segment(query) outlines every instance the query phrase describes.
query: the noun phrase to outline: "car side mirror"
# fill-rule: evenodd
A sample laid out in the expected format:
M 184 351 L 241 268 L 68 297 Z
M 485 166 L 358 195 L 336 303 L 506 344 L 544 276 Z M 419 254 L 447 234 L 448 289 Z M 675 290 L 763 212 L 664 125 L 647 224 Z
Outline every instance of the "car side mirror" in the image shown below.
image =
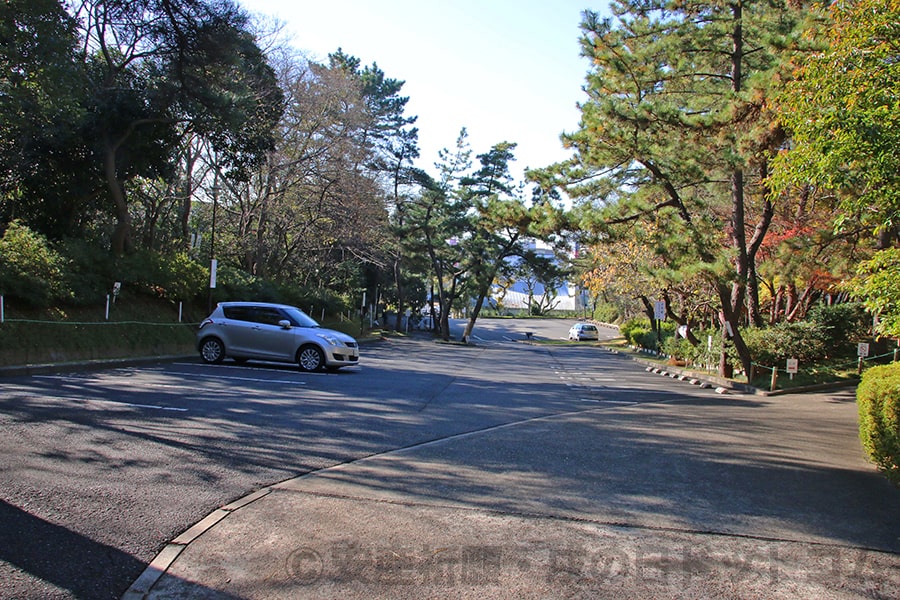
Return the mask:
M 290 321 L 286 320 L 279 320 L 278 325 L 283 329 L 290 329 L 291 325 Z

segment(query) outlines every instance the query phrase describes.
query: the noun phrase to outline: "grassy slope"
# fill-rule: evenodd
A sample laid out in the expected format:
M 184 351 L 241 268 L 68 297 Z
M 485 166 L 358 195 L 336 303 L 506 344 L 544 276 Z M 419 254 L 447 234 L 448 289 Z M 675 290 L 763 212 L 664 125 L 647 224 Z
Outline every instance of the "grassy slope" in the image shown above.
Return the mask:
M 184 309 L 182 322 L 178 323 L 178 307 L 152 298 L 124 296 L 110 307 L 108 321 L 105 305 L 43 309 L 34 309 L 5 305 L 5 321 L 0 327 L 0 366 L 129 357 L 192 353 L 196 323 L 200 318 L 196 310 Z
M 207 315 L 206 306 L 193 305 L 182 308 L 182 322 L 178 321 L 178 306 L 168 302 L 144 296 L 123 295 L 110 309 L 107 321 L 105 303 L 101 305 L 44 309 L 32 309 L 13 306 L 6 302 L 4 308 L 5 323 L 0 324 L 0 366 L 6 366 L 119 358 L 195 354 L 195 337 L 198 323 Z M 344 331 L 355 337 L 359 336 L 359 323 L 325 322 L 324 326 Z

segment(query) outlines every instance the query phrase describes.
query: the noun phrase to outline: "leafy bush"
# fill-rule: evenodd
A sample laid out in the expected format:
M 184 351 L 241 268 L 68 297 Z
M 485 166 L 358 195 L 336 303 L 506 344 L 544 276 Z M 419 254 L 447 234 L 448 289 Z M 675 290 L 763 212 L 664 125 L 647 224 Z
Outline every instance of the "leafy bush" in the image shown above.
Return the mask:
M 687 339 L 674 336 L 666 337 L 663 343 L 662 349 L 664 353 L 677 359 L 683 360 L 692 365 L 718 365 L 724 342 L 720 330 L 705 329 L 692 331 L 700 343 L 694 347 Z M 725 345 L 726 355 L 733 366 L 737 367 L 741 364 L 732 343 Z
M 183 253 L 168 255 L 151 252 L 140 252 L 123 259 L 122 278 L 142 290 L 171 301 L 190 301 L 197 297 L 207 288 L 209 275 L 207 269 Z
M 79 240 L 67 240 L 60 245 L 69 259 L 66 271 L 67 286 L 72 290 L 71 305 L 88 305 L 100 303 L 112 290 L 114 282 L 121 282 L 125 294 L 135 291 L 174 302 L 181 301 L 189 302 L 197 298 L 207 289 L 208 273 L 206 268 L 183 253 L 167 255 L 149 251 L 139 251 L 120 258 L 114 258 L 108 249 Z
M 228 265 L 220 265 L 217 271 L 217 287 L 213 295 L 214 302 L 226 301 L 286 302 L 281 289 L 276 283 L 257 277 L 238 268 Z
M 0 241 L 0 294 L 12 297 L 37 307 L 46 307 L 56 300 L 63 299 L 70 295 L 65 285 L 63 275 L 65 262 L 62 256 L 53 249 L 47 239 L 19 222 L 12 221 Z
M 685 338 L 675 336 L 671 336 L 666 338 L 662 345 L 661 349 L 663 353 L 675 359 L 693 363 L 693 359 L 697 354 L 694 346 Z
M 789 358 L 796 358 L 805 363 L 818 361 L 827 355 L 829 337 L 826 328 L 818 323 L 806 321 L 795 323 L 780 323 L 767 328 L 751 328 L 742 331 L 742 335 L 749 349 L 754 362 L 762 365 L 771 366 L 782 364 Z
M 861 303 L 843 303 L 832 305 L 817 305 L 810 310 L 807 319 L 823 328 L 826 335 L 826 350 L 832 356 L 840 356 L 855 355 L 857 350 L 857 343 L 868 338 L 872 319 Z
M 611 303 L 600 302 L 597 306 L 593 313 L 593 318 L 598 321 L 605 323 L 614 323 L 619 319 L 620 312 L 617 306 Z
M 621 334 L 629 344 L 635 345 L 639 345 L 639 340 L 651 333 L 652 329 L 649 319 L 645 317 L 634 317 L 621 324 L 620 329 Z
M 60 246 L 62 253 L 69 258 L 65 274 L 66 284 L 72 292 L 70 304 L 78 306 L 85 306 L 94 305 L 102 302 L 105 295 L 109 293 L 115 280 L 114 273 L 114 260 L 108 249 L 79 240 L 65 240 Z
M 857 390 L 857 400 L 859 415 L 859 432 L 862 443 L 869 457 L 886 476 L 890 480 L 896 484 L 900 484 L 900 363 L 874 367 L 866 371 Z
M 336 314 L 348 307 L 340 296 L 330 291 L 318 288 L 314 290 L 302 288 L 295 285 L 278 283 L 253 276 L 242 270 L 224 264 L 217 271 L 217 287 L 214 294 L 214 302 L 235 300 L 274 302 L 294 305 L 306 311 L 312 310 L 317 314 L 324 308 L 327 314 Z
M 676 324 L 671 321 L 663 321 L 659 323 L 659 335 L 654 331 L 649 319 L 645 317 L 633 317 L 620 326 L 620 332 L 630 344 L 644 348 L 653 348 L 662 347 L 665 343 L 667 339 L 675 335 Z
M 887 337 L 895 337 L 900 336 L 900 286 L 896 285 L 900 272 L 900 248 L 891 248 L 875 253 L 871 260 L 860 264 L 858 269 L 857 276 L 850 282 L 855 296 L 862 299 L 865 305 L 871 313 L 879 315 L 878 333 Z

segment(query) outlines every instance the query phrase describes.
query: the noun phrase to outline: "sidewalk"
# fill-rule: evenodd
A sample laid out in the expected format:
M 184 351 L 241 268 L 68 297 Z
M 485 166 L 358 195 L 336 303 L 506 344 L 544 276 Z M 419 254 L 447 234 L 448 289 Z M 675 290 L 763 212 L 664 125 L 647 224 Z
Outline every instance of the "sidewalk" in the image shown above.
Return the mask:
M 856 435 L 852 392 L 823 395 L 699 399 L 607 409 L 542 418 L 402 449 L 313 473 L 266 488 L 218 510 L 170 543 L 123 598 L 540 598 L 847 598 L 900 597 L 900 495 L 864 461 Z

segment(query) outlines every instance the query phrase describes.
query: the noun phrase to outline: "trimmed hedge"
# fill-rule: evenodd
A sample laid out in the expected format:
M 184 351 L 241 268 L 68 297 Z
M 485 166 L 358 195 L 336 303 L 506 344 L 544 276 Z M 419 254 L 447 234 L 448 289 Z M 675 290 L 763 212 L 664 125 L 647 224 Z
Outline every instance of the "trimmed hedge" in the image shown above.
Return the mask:
M 892 483 L 900 485 L 900 363 L 874 367 L 866 371 L 857 390 L 860 438 L 869 457 Z
M 782 365 L 789 358 L 798 358 L 802 364 L 813 363 L 822 359 L 827 355 L 829 336 L 825 327 L 815 322 L 802 322 L 790 323 L 784 322 L 765 328 L 749 328 L 742 330 L 742 336 L 749 349 L 754 362 L 766 366 Z

